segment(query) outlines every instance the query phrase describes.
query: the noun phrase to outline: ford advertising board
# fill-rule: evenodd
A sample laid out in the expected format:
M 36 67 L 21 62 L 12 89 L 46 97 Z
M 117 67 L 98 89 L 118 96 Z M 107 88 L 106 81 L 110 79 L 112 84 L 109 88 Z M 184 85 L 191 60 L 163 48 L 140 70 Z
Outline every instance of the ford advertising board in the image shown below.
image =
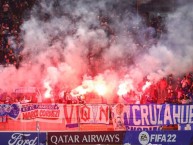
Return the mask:
M 3 145 L 46 145 L 46 133 L 42 132 L 0 132 L 0 144 Z

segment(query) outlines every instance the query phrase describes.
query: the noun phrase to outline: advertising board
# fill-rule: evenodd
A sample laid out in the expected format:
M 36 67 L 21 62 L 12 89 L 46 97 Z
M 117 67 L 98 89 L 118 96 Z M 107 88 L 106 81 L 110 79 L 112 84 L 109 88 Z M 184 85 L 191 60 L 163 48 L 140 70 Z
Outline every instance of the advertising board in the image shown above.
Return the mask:
M 0 144 L 3 145 L 46 145 L 46 133 L 42 132 L 0 132 Z
M 48 145 L 64 145 L 69 144 L 67 145 L 78 144 L 91 144 L 89 145 L 98 144 L 122 144 L 124 139 L 124 132 L 120 131 L 98 131 L 96 132 L 49 132 L 48 135 Z

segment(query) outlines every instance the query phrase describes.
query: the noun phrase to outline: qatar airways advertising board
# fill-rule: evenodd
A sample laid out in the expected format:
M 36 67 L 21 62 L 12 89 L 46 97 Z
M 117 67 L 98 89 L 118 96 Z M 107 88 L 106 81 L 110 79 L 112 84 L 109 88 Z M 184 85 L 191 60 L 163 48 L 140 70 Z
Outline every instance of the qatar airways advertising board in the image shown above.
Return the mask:
M 42 132 L 0 132 L 0 145 L 46 145 L 46 133 Z
M 92 145 L 95 144 L 122 144 L 124 139 L 124 134 L 126 134 L 122 131 L 99 131 L 95 132 L 48 132 L 48 145 L 67 145 L 65 144 L 72 145 L 79 144 L 83 145 L 88 144 Z

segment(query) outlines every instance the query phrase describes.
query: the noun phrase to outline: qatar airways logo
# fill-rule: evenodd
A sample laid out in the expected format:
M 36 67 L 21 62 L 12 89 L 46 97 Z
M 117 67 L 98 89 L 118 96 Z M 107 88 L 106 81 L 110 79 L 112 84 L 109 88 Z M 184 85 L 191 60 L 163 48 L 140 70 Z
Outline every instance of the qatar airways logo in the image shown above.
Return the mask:
M 29 138 L 31 134 L 25 133 L 16 133 L 12 134 L 12 135 L 10 140 L 8 140 L 8 145 L 37 145 L 37 137 L 36 137 L 33 139 L 29 139 Z

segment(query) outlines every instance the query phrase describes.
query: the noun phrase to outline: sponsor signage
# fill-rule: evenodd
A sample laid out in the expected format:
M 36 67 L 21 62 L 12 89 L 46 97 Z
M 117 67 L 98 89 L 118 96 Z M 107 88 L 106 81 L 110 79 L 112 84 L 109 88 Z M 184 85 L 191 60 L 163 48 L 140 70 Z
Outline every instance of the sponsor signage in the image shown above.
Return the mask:
M 102 131 L 104 132 L 99 131 L 97 132 L 49 132 L 48 135 L 48 145 L 64 145 L 69 144 L 67 145 L 74 144 L 121 144 L 123 143 L 124 135 L 125 133 L 121 131 Z
M 124 144 L 135 145 L 192 145 L 193 143 L 193 132 L 191 131 L 140 131 L 135 131 L 131 132 L 127 131 L 125 135 L 124 141 Z
M 0 135 L 0 144 L 5 145 L 46 145 L 46 133 L 40 132 L 8 132 L 10 133 L 6 132 L 1 132 Z

